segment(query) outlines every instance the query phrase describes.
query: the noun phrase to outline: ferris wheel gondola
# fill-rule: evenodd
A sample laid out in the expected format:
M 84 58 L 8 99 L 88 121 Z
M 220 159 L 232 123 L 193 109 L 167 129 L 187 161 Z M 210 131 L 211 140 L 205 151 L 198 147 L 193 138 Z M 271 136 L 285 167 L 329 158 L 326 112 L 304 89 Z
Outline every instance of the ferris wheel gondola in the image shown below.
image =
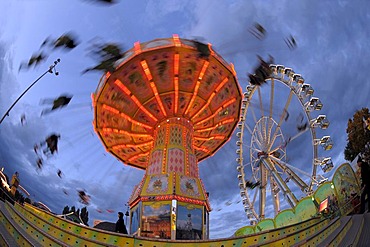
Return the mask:
M 330 150 L 333 145 L 333 141 L 327 134 L 318 139 L 317 134 L 330 126 L 326 115 L 318 114 L 322 109 L 323 105 L 319 98 L 313 96 L 314 90 L 311 85 L 306 83 L 302 76 L 291 69 L 281 65 L 269 64 L 271 74 L 260 84 L 250 83 L 246 88 L 242 102 L 240 120 L 237 126 L 239 130 L 236 135 L 238 139 L 236 143 L 237 147 L 236 152 L 238 156 L 236 159 L 240 192 L 245 212 L 252 225 L 264 219 L 268 213 L 268 209 L 272 202 L 274 215 L 278 214 L 284 207 L 293 208 L 299 201 L 299 196 L 312 195 L 316 187 L 327 180 L 324 174 L 328 172 L 334 167 L 330 157 L 321 157 L 317 146 L 321 146 L 323 151 Z M 291 160 L 287 152 L 291 147 L 295 147 L 304 141 L 312 150 L 312 158 L 310 167 L 300 165 L 299 161 Z M 298 116 L 294 121 L 294 115 Z

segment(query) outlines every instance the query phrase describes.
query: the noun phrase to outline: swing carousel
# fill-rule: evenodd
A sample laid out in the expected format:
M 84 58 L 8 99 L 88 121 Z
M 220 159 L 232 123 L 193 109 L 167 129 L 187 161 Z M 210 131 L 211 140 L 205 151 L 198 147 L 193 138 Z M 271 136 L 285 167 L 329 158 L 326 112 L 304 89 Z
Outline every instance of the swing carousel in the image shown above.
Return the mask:
M 210 44 L 204 44 L 194 40 L 180 39 L 176 34 L 172 38 L 158 39 L 144 43 L 135 43 L 115 65 L 115 70 L 103 76 L 93 97 L 94 111 L 94 127 L 106 150 L 126 164 L 146 171 L 144 177 L 134 189 L 129 201 L 130 211 L 130 233 L 146 237 L 177 240 L 186 239 L 209 239 L 209 217 L 210 207 L 207 193 L 199 177 L 198 162 L 210 157 L 228 141 L 239 120 L 242 95 L 233 66 L 229 64 L 213 50 Z

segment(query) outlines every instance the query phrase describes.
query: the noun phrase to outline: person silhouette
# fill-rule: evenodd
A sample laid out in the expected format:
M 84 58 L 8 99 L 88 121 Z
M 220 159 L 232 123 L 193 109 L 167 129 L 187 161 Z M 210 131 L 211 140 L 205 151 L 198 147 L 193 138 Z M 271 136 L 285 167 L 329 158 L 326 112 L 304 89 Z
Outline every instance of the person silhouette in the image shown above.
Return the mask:
M 116 223 L 115 232 L 126 234 L 128 234 L 124 221 L 123 217 L 123 213 L 122 212 L 118 212 L 118 219 Z

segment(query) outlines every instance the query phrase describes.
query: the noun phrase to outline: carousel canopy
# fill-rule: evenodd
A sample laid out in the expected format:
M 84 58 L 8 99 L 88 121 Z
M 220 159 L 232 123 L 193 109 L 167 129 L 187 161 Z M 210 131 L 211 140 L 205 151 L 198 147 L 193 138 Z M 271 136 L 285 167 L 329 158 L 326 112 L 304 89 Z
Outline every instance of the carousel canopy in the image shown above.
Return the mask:
M 225 62 L 217 53 L 213 51 L 210 44 L 206 45 L 193 40 L 180 39 L 176 34 L 172 38 L 158 39 L 144 43 L 135 43 L 134 47 L 126 52 L 121 60 L 117 61 L 115 71 L 103 76 L 93 97 L 94 111 L 94 127 L 104 145 L 107 150 L 125 163 L 142 169 L 146 168 L 150 151 L 153 146 L 153 132 L 161 122 L 176 118 L 188 120 L 193 127 L 193 147 L 198 161 L 205 159 L 217 151 L 230 137 L 239 119 L 242 95 L 233 66 Z

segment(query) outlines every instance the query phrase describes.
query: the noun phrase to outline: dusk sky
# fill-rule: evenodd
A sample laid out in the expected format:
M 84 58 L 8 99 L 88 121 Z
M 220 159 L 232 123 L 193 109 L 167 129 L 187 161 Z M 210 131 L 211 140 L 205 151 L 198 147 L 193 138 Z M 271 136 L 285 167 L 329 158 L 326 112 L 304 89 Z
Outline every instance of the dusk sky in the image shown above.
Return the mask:
M 18 96 L 58 58 L 62 60 L 57 67 L 59 75 L 47 74 L 22 98 L 0 125 L 0 166 L 10 178 L 16 170 L 20 175 L 21 185 L 30 192 L 32 200 L 41 201 L 50 207 L 52 211 L 59 214 L 66 205 L 81 208 L 85 206 L 78 201 L 77 189 L 85 190 L 91 197 L 91 203 L 87 207 L 91 226 L 94 220 L 117 221 L 117 211 L 125 211 L 127 202 L 135 185 L 143 178 L 144 171 L 123 164 L 106 151 L 93 129 L 93 116 L 91 95 L 95 90 L 102 75 L 98 72 L 80 73 L 85 69 L 94 65 L 95 61 L 88 55 L 89 49 L 94 41 L 122 43 L 124 50 L 131 48 L 136 41 L 144 42 L 159 38 L 168 38 L 177 33 L 181 38 L 196 39 L 211 43 L 214 49 L 227 61 L 234 64 L 242 90 L 248 85 L 247 73 L 252 73 L 258 62 L 256 54 L 268 59 L 269 54 L 273 56 L 276 64 L 282 64 L 295 70 L 315 89 L 315 96 L 320 98 L 324 106 L 322 112 L 330 120 L 330 126 L 324 133 L 332 137 L 335 147 L 324 155 L 332 157 L 335 168 L 345 162 L 343 153 L 346 143 L 346 128 L 348 119 L 352 117 L 355 111 L 365 107 L 370 108 L 370 83 L 366 73 L 370 67 L 370 2 L 365 0 L 258 1 L 232 0 L 147 0 L 118 0 L 114 5 L 100 4 L 87 0 L 0 0 L 0 111 L 1 117 Z M 210 194 L 210 202 L 213 210 L 210 214 L 210 238 L 230 237 L 238 228 L 249 224 L 240 201 L 235 158 L 236 140 L 235 134 L 215 155 L 199 163 L 200 175 L 206 189 Z M 18 71 L 19 66 L 39 50 L 42 42 L 48 37 L 56 38 L 69 31 L 78 37 L 79 45 L 71 51 L 56 50 L 48 53 L 48 59 L 35 68 Z M 309 173 L 312 168 L 312 143 L 308 136 L 303 138 L 287 151 L 290 163 Z M 37 157 L 33 149 L 35 143 L 39 143 L 52 133 L 61 133 L 58 153 L 45 161 L 41 171 L 36 164 Z M 41 99 L 55 98 L 63 94 L 74 95 L 68 107 L 40 117 L 40 112 L 48 106 L 39 104 Z M 255 23 L 260 23 L 267 31 L 266 37 L 260 41 L 248 31 Z M 297 43 L 296 49 L 290 50 L 283 40 L 292 35 Z M 20 120 L 23 113 L 27 117 L 24 126 Z M 57 175 L 58 168 L 64 173 L 61 179 Z M 278 108 L 284 109 L 285 97 Z M 292 105 L 292 111 L 299 109 Z M 326 175 L 330 179 L 333 172 Z

